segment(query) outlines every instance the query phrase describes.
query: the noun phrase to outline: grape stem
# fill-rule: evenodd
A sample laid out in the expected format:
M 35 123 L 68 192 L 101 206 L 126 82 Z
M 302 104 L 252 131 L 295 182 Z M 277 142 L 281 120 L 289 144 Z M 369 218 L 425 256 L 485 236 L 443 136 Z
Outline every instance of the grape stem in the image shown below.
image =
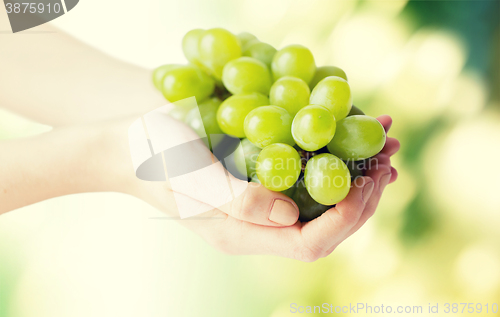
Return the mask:
M 225 100 L 226 99 L 231 95 L 225 87 L 223 86 L 216 85 L 214 91 L 213 95 L 221 100 Z
M 308 161 L 310 159 L 314 156 L 318 154 L 317 152 L 312 152 L 306 151 L 301 149 L 301 150 L 298 151 L 299 154 L 301 159 L 301 168 L 302 174 L 305 170 L 305 168 Z

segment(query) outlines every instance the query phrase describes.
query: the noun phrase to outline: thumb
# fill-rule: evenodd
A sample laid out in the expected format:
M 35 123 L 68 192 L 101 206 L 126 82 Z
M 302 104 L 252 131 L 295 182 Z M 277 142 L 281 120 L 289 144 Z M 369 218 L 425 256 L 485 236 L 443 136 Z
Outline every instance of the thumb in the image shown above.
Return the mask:
M 174 195 L 181 218 L 198 214 L 210 210 L 217 209 L 237 219 L 265 226 L 290 226 L 297 222 L 299 215 L 299 210 L 293 200 L 282 193 L 269 190 L 260 184 L 238 179 L 228 172 L 220 162 L 196 162 L 207 160 L 201 152 L 196 155 L 190 155 L 188 160 L 184 159 L 184 163 L 176 165 L 205 165 L 205 167 L 189 173 L 169 178 L 170 185 Z M 210 156 L 209 152 L 205 153 Z
M 299 209 L 293 200 L 282 193 L 272 191 L 257 183 L 242 181 L 230 176 L 233 189 L 234 187 L 235 196 L 233 200 L 218 209 L 237 219 L 261 225 L 270 226 L 290 226 L 296 223 L 299 217 Z

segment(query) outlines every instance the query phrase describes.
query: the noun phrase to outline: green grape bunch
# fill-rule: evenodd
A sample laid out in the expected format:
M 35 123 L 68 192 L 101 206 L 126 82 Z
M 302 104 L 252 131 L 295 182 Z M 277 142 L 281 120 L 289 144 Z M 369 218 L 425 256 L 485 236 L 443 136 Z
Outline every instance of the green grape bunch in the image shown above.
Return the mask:
M 198 102 L 201 119 L 196 109 L 180 104 L 175 106 L 170 113 L 172 117 L 185 123 L 201 136 L 217 135 L 218 139 L 208 139 L 207 146 L 212 150 L 224 135 L 241 139 L 239 150 L 235 151 L 236 168 L 252 182 L 260 184 L 270 190 L 283 192 L 296 202 L 300 211 L 300 221 L 309 221 L 317 217 L 346 197 L 355 178 L 364 175 L 364 163 L 380 152 L 386 142 L 386 133 L 380 122 L 353 105 L 353 95 L 346 73 L 336 66 L 317 67 L 312 51 L 301 45 L 289 45 L 278 50 L 247 32 L 234 34 L 222 28 L 196 29 L 187 32 L 182 41 L 182 49 L 188 63 L 184 65 L 166 64 L 154 69 L 152 76 L 153 84 L 170 103 L 194 96 Z

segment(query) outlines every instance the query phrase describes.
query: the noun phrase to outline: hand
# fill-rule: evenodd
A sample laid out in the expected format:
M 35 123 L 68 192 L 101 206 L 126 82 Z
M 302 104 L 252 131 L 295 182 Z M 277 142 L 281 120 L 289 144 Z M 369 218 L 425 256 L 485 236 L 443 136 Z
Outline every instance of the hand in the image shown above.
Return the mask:
M 201 236 L 211 245 L 227 254 L 271 254 L 310 262 L 329 255 L 344 240 L 360 228 L 374 213 L 385 187 L 397 179 L 397 171 L 391 166 L 390 159 L 399 149 L 399 142 L 393 138 L 387 138 L 385 147 L 375 158 L 366 175 L 353 183 L 351 191 L 345 199 L 316 219 L 306 223 L 297 222 L 298 216 L 297 207 L 293 201 L 283 194 L 268 190 L 259 184 L 249 183 L 245 192 L 230 203 L 200 215 L 194 219 L 186 218 L 179 222 Z M 168 183 L 154 183 L 135 180 L 135 195 L 170 213 L 175 209 L 172 189 Z M 191 192 L 181 193 L 203 204 L 203 181 Z M 171 128 L 184 134 L 194 133 L 178 121 L 172 120 Z M 387 115 L 378 118 L 387 132 L 392 124 L 392 119 Z M 193 155 L 211 155 L 206 147 L 201 145 L 194 150 Z M 233 178 L 230 181 L 237 186 L 247 183 Z M 216 183 L 205 183 L 205 186 L 220 186 Z M 213 179 L 219 178 L 213 174 Z
M 201 236 L 214 247 L 231 254 L 272 254 L 307 261 L 312 261 L 330 254 L 336 246 L 361 227 L 374 213 L 385 186 L 397 178 L 397 172 L 390 164 L 390 157 L 398 151 L 399 143 L 396 139 L 388 138 L 385 146 L 367 172 L 367 176 L 358 179 L 345 199 L 319 217 L 307 223 L 297 222 L 298 210 L 294 202 L 283 194 L 271 191 L 258 184 L 238 180 L 229 175 L 233 188 L 244 188 L 243 193 L 228 203 L 196 217 L 183 220 L 179 222 Z M 60 128 L 32 138 L 0 144 L 3 165 L 0 169 L 0 178 L 8 181 L 0 183 L 0 213 L 50 198 L 82 192 L 115 191 L 134 195 L 171 215 L 178 217 L 173 192 L 169 182 L 149 182 L 138 179 L 135 175 L 130 157 L 127 133 L 129 126 L 136 118 L 91 125 Z M 209 204 L 205 196 L 208 188 L 216 188 L 223 185 L 213 181 L 225 173 L 222 167 L 198 182 L 189 192 L 179 193 L 196 203 Z M 168 125 L 173 137 L 192 139 L 194 132 L 185 125 L 167 116 Z M 204 145 L 192 146 L 192 156 L 212 155 Z M 378 118 L 387 131 L 390 127 L 392 119 L 386 115 Z M 220 195 L 228 195 L 220 190 Z M 38 157 L 35 162 L 31 157 Z

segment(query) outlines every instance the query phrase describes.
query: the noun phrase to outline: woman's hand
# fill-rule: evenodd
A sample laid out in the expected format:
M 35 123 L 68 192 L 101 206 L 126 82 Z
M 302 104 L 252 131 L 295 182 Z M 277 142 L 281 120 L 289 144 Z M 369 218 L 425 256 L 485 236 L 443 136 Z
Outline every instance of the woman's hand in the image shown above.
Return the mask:
M 211 206 L 205 194 L 209 189 L 212 193 L 217 186 L 224 187 L 214 179 L 227 179 L 223 169 L 215 170 L 205 179 L 200 179 L 189 192 L 175 193 L 198 204 L 208 205 L 208 211 L 193 218 L 180 220 L 170 182 L 148 182 L 136 178 L 130 157 L 128 137 L 128 128 L 136 118 L 129 118 L 91 125 L 57 128 L 50 132 L 29 139 L 1 142 L 0 158 L 3 163 L 0 170 L 0 213 L 50 198 L 76 193 L 112 191 L 133 195 L 151 204 L 174 218 L 178 218 L 180 223 L 201 236 L 211 245 L 229 254 L 271 254 L 310 262 L 330 254 L 337 245 L 360 228 L 375 211 L 385 186 L 396 179 L 398 173 L 390 164 L 390 157 L 399 150 L 399 141 L 389 137 L 383 151 L 378 154 L 364 177 L 357 180 L 346 198 L 321 216 L 309 222 L 303 223 L 297 221 L 299 213 L 296 204 L 288 197 L 281 193 L 271 191 L 258 184 L 239 180 L 229 175 L 233 188 L 240 188 L 242 193 L 222 206 Z M 169 128 L 176 132 L 172 137 L 184 136 L 191 139 L 194 132 L 184 124 L 168 117 Z M 192 148 L 194 156 L 212 155 L 205 145 Z M 378 118 L 387 131 L 393 121 L 389 116 L 383 116 Z M 215 190 L 224 196 L 228 193 Z
M 271 254 L 296 259 L 302 261 L 311 262 L 328 255 L 344 240 L 359 229 L 375 212 L 383 191 L 388 184 L 395 181 L 397 177 L 397 170 L 391 166 L 390 157 L 398 151 L 400 146 L 398 141 L 393 138 L 387 138 L 387 142 L 381 153 L 377 155 L 366 175 L 354 182 L 351 191 L 345 199 L 319 217 L 309 222 L 304 223 L 298 222 L 288 227 L 273 227 L 260 225 L 239 219 L 220 210 L 214 210 L 204 215 L 208 219 L 203 221 L 186 219 L 180 222 L 185 226 L 202 236 L 209 243 L 218 249 L 230 254 Z M 393 120 L 388 116 L 382 116 L 378 118 L 388 132 Z M 253 185 L 264 191 L 260 185 Z M 356 185 L 365 184 L 362 187 Z
M 228 254 L 271 254 L 311 262 L 328 255 L 344 240 L 360 228 L 374 213 L 385 187 L 397 179 L 397 171 L 391 166 L 390 159 L 399 149 L 399 142 L 393 138 L 387 138 L 386 144 L 382 151 L 372 160 L 366 175 L 354 181 L 349 195 L 345 199 L 316 219 L 305 223 L 298 222 L 298 212 L 296 204 L 288 197 L 280 193 L 271 191 L 256 183 L 248 183 L 232 178 L 231 182 L 247 186 L 245 191 L 229 203 L 193 218 L 178 220 L 181 224 L 203 237 L 209 244 Z M 147 182 L 135 179 L 133 194 L 171 214 L 175 207 L 172 189 L 168 183 Z M 204 203 L 203 192 L 207 188 L 202 185 L 219 187 L 219 184 L 200 181 L 191 192 L 181 193 L 198 202 Z M 388 115 L 377 118 L 388 132 L 392 123 L 392 119 Z M 182 123 L 172 120 L 172 128 L 193 134 Z M 207 147 L 199 146 L 192 155 L 210 155 Z M 218 179 L 217 174 L 209 179 Z

